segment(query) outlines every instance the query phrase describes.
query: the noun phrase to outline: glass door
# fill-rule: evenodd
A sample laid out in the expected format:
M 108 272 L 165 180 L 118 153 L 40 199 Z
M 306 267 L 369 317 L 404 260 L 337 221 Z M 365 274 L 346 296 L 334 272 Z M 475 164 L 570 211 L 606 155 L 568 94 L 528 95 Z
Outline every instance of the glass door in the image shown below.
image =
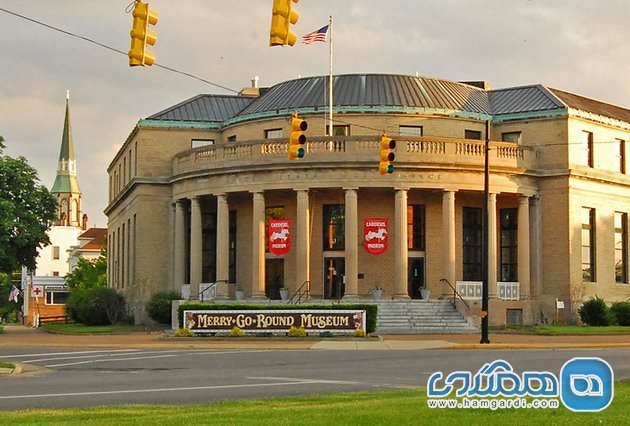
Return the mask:
M 324 299 L 341 299 L 345 292 L 345 259 L 342 257 L 324 257 Z

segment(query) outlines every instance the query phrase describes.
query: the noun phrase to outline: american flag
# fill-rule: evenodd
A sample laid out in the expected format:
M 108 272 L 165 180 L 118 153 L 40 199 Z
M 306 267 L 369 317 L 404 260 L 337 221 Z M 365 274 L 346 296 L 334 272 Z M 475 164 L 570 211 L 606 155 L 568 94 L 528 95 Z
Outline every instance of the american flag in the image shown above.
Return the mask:
M 20 293 L 19 289 L 13 285 L 12 284 L 12 288 L 9 294 L 9 298 L 8 299 L 9 301 L 13 301 L 16 303 L 18 303 L 18 296 Z
M 302 37 L 302 43 L 306 44 L 310 44 L 314 42 L 327 42 L 327 34 L 329 26 L 330 25 L 326 25 L 318 30 L 308 34 Z

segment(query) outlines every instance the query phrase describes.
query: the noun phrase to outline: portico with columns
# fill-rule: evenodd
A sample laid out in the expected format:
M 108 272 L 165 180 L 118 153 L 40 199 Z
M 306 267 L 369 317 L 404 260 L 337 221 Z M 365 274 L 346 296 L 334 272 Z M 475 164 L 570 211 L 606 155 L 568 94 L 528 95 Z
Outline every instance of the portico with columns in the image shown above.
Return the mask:
M 291 250 L 285 257 L 282 285 L 293 291 L 308 281 L 311 299 L 326 299 L 327 274 L 324 260 L 330 256 L 343 258 L 344 268 L 341 280 L 344 300 L 370 299 L 370 290 L 375 286 L 383 287 L 385 299 L 408 300 L 414 297 L 409 267 L 411 259 L 422 258 L 424 267 L 421 279 L 425 287 L 431 289 L 433 298 L 451 298 L 454 292 L 441 278 L 447 279 L 467 301 L 476 300 L 480 282 L 464 279 L 462 263 L 463 255 L 463 207 L 481 208 L 483 193 L 478 191 L 430 188 L 397 187 L 373 189 L 358 185 L 338 188 L 269 189 L 235 193 L 217 192 L 181 198 L 174 202 L 173 278 L 176 290 L 183 284 L 190 284 L 190 298 L 198 296 L 201 282 L 217 281 L 216 299 L 233 299 L 236 288 L 244 289 L 249 300 L 268 300 L 269 289 L 265 271 L 269 254 L 266 250 L 266 206 L 283 206 L 291 223 Z M 520 306 L 530 293 L 531 258 L 529 196 L 503 192 L 490 194 L 488 208 L 490 237 L 489 250 L 489 284 L 491 303 Z M 504 282 L 500 280 L 502 259 L 499 249 L 501 236 L 499 211 L 506 208 L 517 210 L 517 281 Z M 389 246 L 384 254 L 376 256 L 366 253 L 363 247 L 363 220 L 372 217 L 389 217 Z M 324 206 L 335 203 L 343 204 L 344 250 L 329 252 L 320 242 L 327 237 L 323 215 Z M 411 207 L 423 205 L 424 215 L 421 234 L 427 236 L 421 251 L 414 249 L 409 233 L 415 233 Z M 214 239 L 203 231 L 202 218 L 210 215 L 215 218 Z M 235 241 L 230 241 L 230 211 L 239 217 Z M 236 247 L 236 265 L 230 265 L 230 244 Z M 205 239 L 217 242 L 211 250 L 205 249 Z M 204 264 L 214 264 L 214 271 L 203 273 Z M 214 262 L 204 261 L 203 256 L 215 256 Z M 265 200 L 270 197 L 274 200 L 270 205 Z M 230 267 L 237 269 L 230 274 Z

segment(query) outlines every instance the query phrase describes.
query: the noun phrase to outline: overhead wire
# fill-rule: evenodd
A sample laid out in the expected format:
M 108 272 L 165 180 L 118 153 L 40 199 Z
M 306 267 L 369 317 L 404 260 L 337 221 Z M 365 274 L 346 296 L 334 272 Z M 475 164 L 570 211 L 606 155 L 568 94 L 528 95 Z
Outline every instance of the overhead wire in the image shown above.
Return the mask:
M 128 56 L 127 52 L 115 48 L 103 43 L 97 41 L 91 38 L 80 35 L 54 26 L 33 18 L 12 11 L 2 7 L 0 7 L 0 11 L 14 16 L 44 27 L 61 33 L 73 37 L 80 39 L 116 53 L 123 55 L 126 57 Z M 223 85 L 209 81 L 209 80 L 202 78 L 190 73 L 183 71 L 155 62 L 153 66 L 186 76 L 205 83 L 230 92 L 238 93 L 238 91 Z

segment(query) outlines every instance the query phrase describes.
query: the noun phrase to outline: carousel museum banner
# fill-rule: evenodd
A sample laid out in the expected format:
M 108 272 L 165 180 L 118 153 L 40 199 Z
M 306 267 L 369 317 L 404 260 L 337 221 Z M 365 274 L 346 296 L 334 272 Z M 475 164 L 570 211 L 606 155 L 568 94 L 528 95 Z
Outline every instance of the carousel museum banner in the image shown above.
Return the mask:
M 302 327 L 308 332 L 318 332 L 329 331 L 337 333 L 353 333 L 358 329 L 366 330 L 366 310 L 309 310 L 303 309 L 279 310 L 268 309 L 270 310 L 185 310 L 183 314 L 184 322 L 183 326 L 196 333 L 206 333 L 229 332 L 236 326 L 247 333 L 288 332 L 291 327 Z

